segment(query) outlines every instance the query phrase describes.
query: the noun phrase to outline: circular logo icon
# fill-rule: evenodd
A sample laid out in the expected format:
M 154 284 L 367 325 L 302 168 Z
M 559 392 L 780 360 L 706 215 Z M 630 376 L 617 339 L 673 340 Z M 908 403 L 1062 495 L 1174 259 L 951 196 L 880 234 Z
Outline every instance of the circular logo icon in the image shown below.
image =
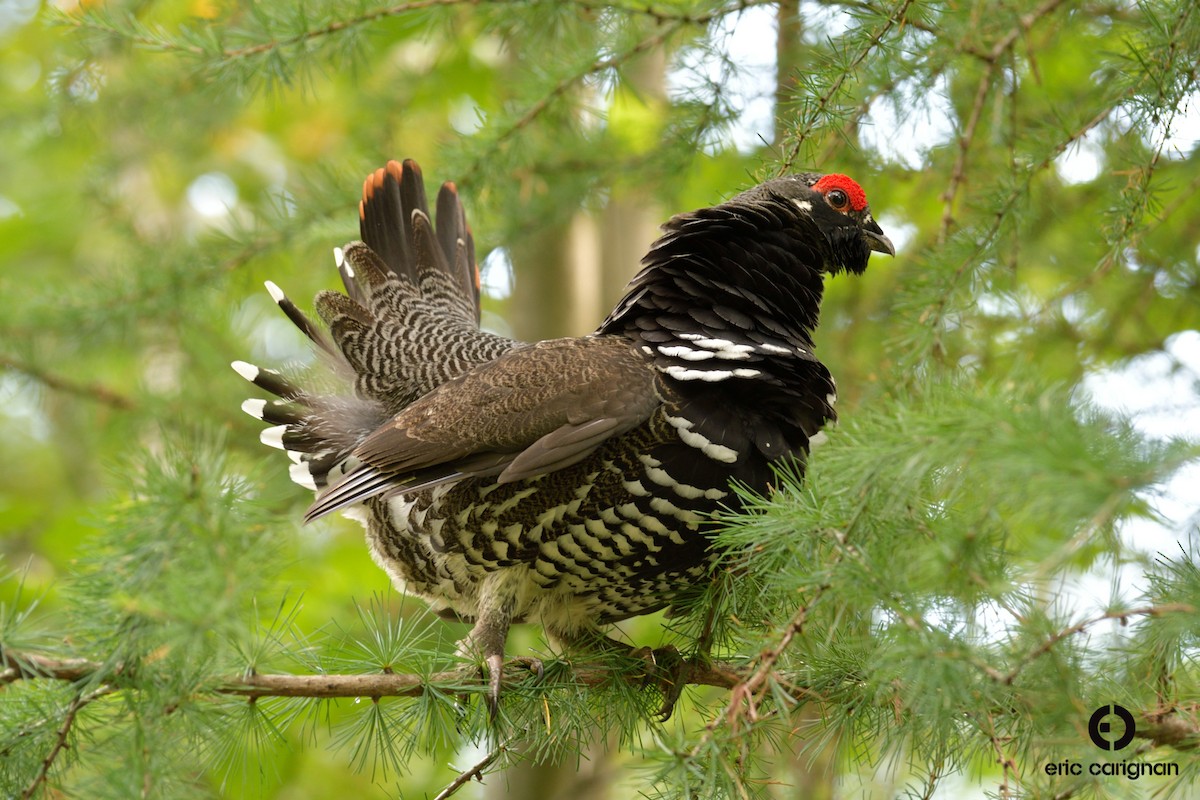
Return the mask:
M 1094 711 L 1089 720 L 1088 729 L 1090 738 L 1098 748 L 1110 751 L 1116 751 L 1126 748 L 1132 741 L 1136 732 L 1135 720 L 1131 712 L 1119 704 L 1102 705 Z M 1122 723 L 1118 728 L 1120 734 L 1116 735 L 1113 724 L 1109 721 L 1111 717 L 1118 717 Z

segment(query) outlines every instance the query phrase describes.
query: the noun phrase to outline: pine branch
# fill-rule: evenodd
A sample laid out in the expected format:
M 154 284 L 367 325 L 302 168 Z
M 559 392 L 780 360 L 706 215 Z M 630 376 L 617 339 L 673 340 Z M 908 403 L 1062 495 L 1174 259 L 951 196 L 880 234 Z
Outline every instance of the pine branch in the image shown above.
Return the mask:
M 1140 616 L 1157 617 L 1172 613 L 1180 613 L 1191 614 L 1197 612 L 1193 607 L 1182 604 L 1166 604 L 1141 607 L 1120 611 L 1112 611 L 1098 615 L 1062 629 L 1046 639 L 1041 645 L 1028 653 L 1015 664 L 1008 673 L 1002 674 L 993 670 L 989 672 L 989 676 L 1006 686 L 1011 685 L 1023 670 L 1039 658 L 1052 650 L 1057 644 L 1076 634 L 1082 633 L 1101 622 L 1115 620 L 1125 623 L 1131 618 Z
M 775 676 L 775 665 L 792 641 L 803 632 L 812 610 L 833 584 L 826 582 L 818 585 L 794 613 L 774 646 L 762 651 L 756 670 L 743 681 L 732 688 L 729 702 L 723 714 L 716 717 L 707 726 L 703 734 L 687 756 L 694 760 L 713 741 L 720 726 L 724 725 L 734 731 L 737 727 L 740 719 L 744 714 L 753 722 L 758 721 L 759 717 L 755 695 L 759 693 L 770 678 Z M 853 557 L 855 552 L 848 542 L 848 532 L 852 530 L 859 519 L 857 514 L 847 524 L 844 531 L 837 531 L 834 535 L 839 547 L 829 562 L 831 569 L 848 555 Z
M 51 768 L 60 754 L 69 747 L 68 738 L 81 709 L 94 700 L 108 692 L 102 689 L 85 694 L 76 694 L 67 706 L 63 720 L 57 731 L 54 743 L 50 751 L 43 759 L 37 773 L 31 782 L 22 792 L 20 796 L 21 800 L 29 800 L 35 796 L 39 789 L 48 779 Z
M 648 3 L 623 5 L 604 2 L 591 2 L 591 0 L 573 0 L 574 4 L 582 8 L 595 11 L 612 11 L 648 17 L 657 23 L 679 22 L 689 26 L 703 27 L 718 19 L 743 12 L 748 9 L 760 6 L 773 4 L 777 0 L 741 0 L 705 13 L 696 13 L 683 8 L 656 7 Z
M 11 356 L 0 354 L 0 368 L 11 370 L 25 375 L 50 389 L 85 398 L 118 410 L 132 410 L 138 405 L 133 399 L 113 389 L 98 383 L 82 383 L 48 371 Z
M 462 772 L 437 795 L 433 800 L 445 800 L 455 794 L 461 788 L 472 780 L 476 778 L 482 781 L 484 770 L 497 760 L 503 753 L 507 751 L 512 741 L 511 737 L 502 742 L 490 751 L 486 756 L 466 770 Z
M 97 14 L 72 15 L 63 13 L 57 18 L 61 24 L 79 29 L 90 30 L 128 41 L 143 47 L 166 53 L 180 53 L 194 56 L 215 57 L 224 61 L 233 61 L 261 55 L 333 35 L 379 20 L 429 8 L 464 5 L 477 6 L 488 0 L 414 0 L 396 5 L 367 10 L 356 15 L 335 20 L 327 24 L 293 34 L 237 48 L 222 48 L 214 51 L 201 45 L 189 44 L 184 39 L 174 39 L 163 33 L 132 23 L 128 28 Z
M 958 142 L 958 150 L 949 185 L 943 195 L 944 208 L 939 233 L 939 244 L 944 244 L 954 223 L 953 208 L 959 191 L 965 179 L 967 155 L 973 143 L 979 121 L 992 86 L 992 81 L 1001 59 L 1022 35 L 1026 35 L 1039 20 L 1054 12 L 1065 0 L 1048 0 L 1031 13 L 1018 17 L 1018 23 L 1007 34 L 999 39 L 988 53 L 983 56 L 987 65 L 977 87 L 974 102 L 963 133 Z
M 59 24 L 120 39 L 150 50 L 212 59 L 226 63 L 267 55 L 289 48 L 301 46 L 386 19 L 435 8 L 490 5 L 501 6 L 538 6 L 539 2 L 521 3 L 510 0 L 412 0 L 404 3 L 365 10 L 310 28 L 239 47 L 209 47 L 195 42 L 203 41 L 197 31 L 185 29 L 181 36 L 173 36 L 165 31 L 147 26 L 131 18 L 123 24 L 101 13 L 91 12 L 76 15 L 59 12 L 57 18 Z M 706 13 L 696 13 L 685 10 L 656 7 L 650 4 L 615 5 L 587 0 L 572 0 L 571 4 L 591 13 L 612 11 L 648 17 L 661 25 L 671 23 L 672 30 L 684 26 L 703 27 L 718 19 L 757 6 L 769 4 L 773 0 L 742 0 Z M 595 72 L 607 68 L 599 65 Z
M 248 698 L 287 697 L 322 699 L 349 698 L 416 697 L 435 687 L 465 685 L 473 672 L 474 668 L 425 674 L 399 673 L 296 675 L 284 674 L 253 674 L 218 679 L 213 689 L 214 693 Z M 0 650 L 0 661 L 6 668 L 0 675 L 0 684 L 39 678 L 73 682 L 84 680 L 110 669 L 101 663 L 84 659 L 57 659 L 39 654 L 10 650 Z M 745 680 L 743 668 L 727 663 L 688 659 L 681 665 L 679 678 L 684 684 L 725 688 L 733 688 Z M 571 674 L 577 683 L 584 686 L 597 686 L 618 678 L 640 687 L 647 677 L 639 672 L 596 666 L 574 668 Z M 506 678 L 503 687 L 511 688 L 526 680 Z
M 596 60 L 584 68 L 564 77 L 544 95 L 532 104 L 514 121 L 502 129 L 490 143 L 487 151 L 473 161 L 466 170 L 467 175 L 479 172 L 482 164 L 490 160 L 491 154 L 542 116 L 553 104 L 570 90 L 594 75 L 620 67 L 638 56 L 664 43 L 668 37 L 688 24 L 681 20 L 674 20 L 669 24 L 664 25 L 654 33 L 641 39 L 631 46 L 609 57 Z
M 1048 169 L 1060 155 L 1136 97 L 1151 79 L 1152 71 L 1144 68 L 1136 79 L 1108 100 L 1106 106 L 1054 146 L 1041 160 L 1025 169 L 1023 177 L 995 209 L 992 223 L 980 234 L 973 237 L 976 244 L 961 261 L 937 299 L 926 308 L 919 317 L 919 324 L 931 326 L 935 333 L 932 353 L 942 353 L 941 337 L 942 321 L 948 307 L 951 293 L 968 269 L 989 246 L 1021 196 L 1025 193 L 1035 177 Z M 1063 0 L 1048 0 L 1033 12 L 1020 18 L 1019 23 L 995 44 L 984 60 L 994 65 L 1013 44 L 1039 19 L 1053 12 Z M 1080 283 L 1098 280 L 1118 263 L 1117 255 L 1124 252 L 1132 236 L 1131 231 L 1140 224 L 1140 214 L 1131 212 L 1124 216 L 1121 233 L 1100 265 Z M 1177 43 L 1193 9 L 1192 4 L 1185 4 L 1184 12 L 1177 18 L 1169 34 L 1168 63 L 1156 71 L 1164 73 L 1171 71 L 1179 48 Z M 1148 183 L 1149 175 L 1159 160 L 1164 142 L 1160 141 L 1149 166 L 1140 171 L 1142 188 Z M 956 175 L 971 143 L 960 137 L 958 159 L 955 166 Z M 953 177 L 944 199 L 952 192 L 957 193 L 957 180 Z M 1194 67 L 1188 74 L 1194 84 L 1197 71 Z M 1164 99 L 1160 86 L 1159 99 Z M 943 215 L 943 229 L 947 222 Z
M 780 159 L 777 175 L 783 175 L 792 171 L 805 141 L 817 128 L 820 122 L 827 120 L 832 116 L 829 109 L 834 100 L 842 91 L 845 84 L 860 66 L 880 45 L 887 34 L 894 28 L 905 23 L 907 12 L 914 0 L 904 0 L 896 9 L 888 13 L 885 23 L 870 34 L 867 41 L 851 61 L 838 71 L 838 76 L 833 82 L 818 98 L 814 106 L 805 108 L 803 114 L 806 118 L 801 129 L 792 136 L 793 144 L 786 154 Z

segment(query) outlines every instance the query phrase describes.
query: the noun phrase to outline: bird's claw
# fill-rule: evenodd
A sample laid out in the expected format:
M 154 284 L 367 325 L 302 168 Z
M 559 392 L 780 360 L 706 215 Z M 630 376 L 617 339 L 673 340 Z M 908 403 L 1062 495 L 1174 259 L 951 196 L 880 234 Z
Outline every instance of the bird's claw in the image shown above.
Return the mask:
M 524 656 L 518 656 L 510 660 L 506 666 L 509 667 L 520 667 L 529 672 L 534 673 L 539 681 L 544 677 L 545 671 L 543 663 L 540 659 Z
M 499 711 L 499 699 L 506 668 L 516 667 L 533 674 L 540 680 L 544 677 L 545 670 L 541 660 L 530 657 L 515 657 L 506 664 L 502 655 L 489 655 L 484 659 L 483 668 L 487 682 L 485 696 L 485 702 L 488 709 L 490 721 L 495 721 Z
M 661 722 L 665 722 L 670 718 L 686 684 L 684 672 L 690 664 L 673 644 L 655 649 L 643 647 L 632 650 L 630 656 L 644 661 L 643 685 L 653 685 L 663 696 L 663 703 L 655 714 Z

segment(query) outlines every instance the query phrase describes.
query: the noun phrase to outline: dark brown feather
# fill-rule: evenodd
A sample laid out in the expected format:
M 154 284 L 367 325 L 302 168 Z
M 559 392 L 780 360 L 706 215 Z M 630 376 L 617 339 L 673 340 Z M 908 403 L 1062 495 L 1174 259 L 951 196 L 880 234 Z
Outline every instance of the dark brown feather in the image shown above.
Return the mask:
M 526 479 L 582 461 L 605 441 L 644 423 L 661 402 L 655 389 L 656 375 L 645 359 L 625 340 L 615 337 L 548 340 L 517 349 L 449 381 L 412 403 L 363 441 L 351 454 L 379 475 L 389 476 L 398 489 L 416 480 L 428 482 L 431 471 L 462 475 L 501 475 L 503 483 Z M 344 490 L 336 485 L 309 510 L 310 519 L 384 491 L 382 484 L 374 480 L 365 492 Z

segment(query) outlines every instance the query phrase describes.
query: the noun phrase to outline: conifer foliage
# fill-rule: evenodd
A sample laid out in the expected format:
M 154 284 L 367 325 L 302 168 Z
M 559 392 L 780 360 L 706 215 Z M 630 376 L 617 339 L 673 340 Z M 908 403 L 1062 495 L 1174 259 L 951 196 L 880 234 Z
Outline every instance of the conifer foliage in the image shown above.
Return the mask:
M 612 797 L 767 798 L 823 789 L 847 796 L 1125 797 L 1194 794 L 1200 786 L 1200 570 L 1197 566 L 1200 330 L 1200 12 L 1192 2 L 832 0 L 817 2 L 491 2 L 487 0 L 224 4 L 167 1 L 11 11 L 0 18 L 0 386 L 0 569 L 0 795 L 16 797 L 467 797 L 495 791 L 519 764 L 555 763 L 603 776 Z M 260 282 L 270 277 L 301 298 L 334 284 L 330 250 L 353 237 L 360 178 L 386 159 L 411 156 L 456 182 L 471 217 L 484 276 L 484 326 L 501 334 L 583 335 L 638 266 L 606 260 L 644 221 L 717 203 L 774 174 L 817 171 L 858 177 L 899 251 L 853 282 L 829 282 L 816 351 L 838 380 L 838 422 L 799 477 L 782 471 L 774 489 L 708 525 L 721 561 L 676 614 L 626 623 L 616 635 L 638 646 L 679 648 L 677 713 L 661 721 L 662 674 L 643 658 L 555 652 L 532 630 L 514 631 L 507 653 L 541 658 L 545 674 L 510 668 L 494 720 L 452 646 L 467 630 L 390 591 L 351 522 L 297 523 L 306 501 L 259 447 L 230 358 L 309 366 L 313 353 L 284 327 Z M 529 302 L 552 285 L 561 304 Z

